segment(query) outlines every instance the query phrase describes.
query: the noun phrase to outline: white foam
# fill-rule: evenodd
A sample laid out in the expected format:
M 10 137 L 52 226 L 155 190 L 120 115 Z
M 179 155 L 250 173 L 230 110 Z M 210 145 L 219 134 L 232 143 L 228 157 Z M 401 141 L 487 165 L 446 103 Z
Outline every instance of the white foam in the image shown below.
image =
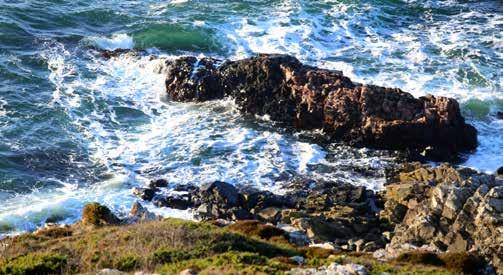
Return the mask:
M 358 4 L 324 1 L 332 7 L 317 15 L 307 10 L 318 4 L 281 1 L 277 7 L 270 9 L 267 17 L 238 17 L 231 21 L 221 30 L 229 40 L 235 44 L 233 54 L 236 59 L 262 52 L 291 54 L 308 63 L 331 69 L 340 70 L 354 81 L 390 87 L 398 87 L 418 97 L 427 94 L 452 97 L 456 99 L 462 104 L 474 99 L 483 100 L 494 111 L 496 103 L 503 100 L 503 78 L 499 71 L 503 70 L 503 36 L 496 31 L 503 23 L 503 15 L 495 11 L 477 11 L 469 4 L 456 1 L 409 1 L 411 6 L 416 6 L 420 9 L 444 9 L 457 10 L 456 14 L 439 16 L 435 18 L 428 12 L 413 16 L 415 24 L 382 26 L 375 21 L 386 16 L 388 21 L 403 22 L 413 15 L 404 15 L 398 19 L 397 15 L 390 16 L 385 9 L 390 7 L 362 3 Z M 470 156 L 467 165 L 484 170 L 490 170 L 501 164 L 502 147 L 498 141 L 503 134 L 503 130 L 496 126 L 488 116 L 479 122 L 468 116 L 469 121 L 475 124 L 479 131 L 480 146 L 474 156 Z M 480 161 L 485 157 L 489 161 Z
M 81 208 L 86 202 L 97 201 L 108 205 L 118 213 L 126 214 L 135 198 L 131 196 L 131 187 L 143 185 L 154 178 L 164 178 L 175 184 L 201 184 L 215 180 L 227 181 L 233 184 L 245 184 L 279 193 L 284 192 L 283 184 L 297 174 L 316 179 L 331 179 L 342 172 L 327 160 L 327 150 L 312 143 L 300 141 L 297 137 L 279 132 L 267 122 L 263 125 L 250 126 L 242 117 L 232 101 L 216 101 L 198 104 L 167 103 L 160 101 L 164 94 L 164 76 L 156 73 L 160 61 L 126 55 L 108 60 L 98 59 L 77 59 L 60 44 L 55 44 L 42 55 L 47 59 L 51 72 L 49 79 L 55 86 L 52 104 L 66 112 L 89 152 L 89 159 L 94 166 L 103 167 L 112 179 L 100 182 L 79 182 L 79 187 L 74 183 L 60 182 L 61 187 L 49 192 L 45 190 L 9 200 L 0 211 L 0 223 L 6 222 L 21 230 L 30 230 L 41 225 L 49 217 L 59 210 L 64 218 L 63 222 L 72 222 L 79 218 Z M 148 202 L 147 207 L 159 214 L 189 219 L 193 218 L 190 211 L 179 211 L 171 209 L 156 209 Z M 27 202 L 31 207 L 23 207 Z
M 123 34 L 115 34 L 110 37 L 93 37 L 88 39 L 98 47 L 105 50 L 127 49 L 131 49 L 134 48 L 134 42 L 132 37 L 126 34 L 121 33 Z

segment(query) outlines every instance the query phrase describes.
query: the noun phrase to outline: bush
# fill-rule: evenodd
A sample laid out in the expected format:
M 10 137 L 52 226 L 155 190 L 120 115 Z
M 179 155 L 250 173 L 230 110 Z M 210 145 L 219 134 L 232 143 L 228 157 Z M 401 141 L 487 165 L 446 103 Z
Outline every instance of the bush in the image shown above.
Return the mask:
M 153 254 L 153 258 L 155 263 L 159 263 L 161 264 L 168 263 L 172 263 L 181 261 L 191 259 L 193 255 L 192 255 L 188 252 L 179 250 L 165 249 L 160 249 L 162 250 L 155 251 Z
M 396 261 L 401 262 L 413 264 L 421 264 L 425 265 L 442 266 L 444 265 L 444 263 L 439 257 L 437 254 L 429 252 L 417 251 L 419 252 L 413 251 L 415 252 L 407 252 L 400 255 L 396 258 Z
M 254 236 L 258 237 L 262 239 L 268 240 L 274 237 L 280 237 L 284 238 L 286 232 L 274 226 L 262 223 L 258 221 L 252 220 L 245 220 L 243 221 L 237 221 L 236 223 L 232 224 L 227 227 L 229 230 L 242 233 L 248 236 Z
M 140 261 L 139 257 L 138 257 L 134 255 L 126 255 L 128 256 L 124 256 L 118 259 L 115 265 L 116 268 L 122 271 L 130 271 L 138 267 L 139 266 L 141 261 Z
M 64 267 L 66 266 L 67 260 L 65 256 L 58 254 L 30 254 L 30 255 L 18 257 L 10 260 L 0 268 L 0 274 L 26 275 L 31 274 L 35 274 L 39 275 L 46 274 L 62 273 Z
M 453 271 L 457 273 L 472 274 L 481 274 L 484 269 L 487 265 L 484 259 L 475 255 L 464 252 L 458 253 L 446 253 L 441 256 L 442 261 L 445 263 L 446 268 Z
M 95 202 L 85 205 L 82 214 L 82 224 L 87 225 L 92 225 L 99 226 L 97 225 L 118 224 L 119 220 L 107 207 Z

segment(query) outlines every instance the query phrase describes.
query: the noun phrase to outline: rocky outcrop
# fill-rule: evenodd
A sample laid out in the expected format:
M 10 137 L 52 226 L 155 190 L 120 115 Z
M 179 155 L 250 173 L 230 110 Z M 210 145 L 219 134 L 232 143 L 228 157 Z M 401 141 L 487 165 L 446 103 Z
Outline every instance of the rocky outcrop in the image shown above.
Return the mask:
M 431 157 L 452 156 L 452 153 L 474 149 L 477 145 L 476 130 L 470 125 L 466 124 L 460 112 L 459 105 L 454 99 L 430 96 L 415 98 L 408 93 L 395 89 L 355 83 L 338 71 L 325 70 L 301 64 L 296 58 L 284 55 L 260 55 L 256 57 L 235 61 L 228 61 L 221 64 L 215 60 L 207 58 L 184 57 L 173 60 L 167 60 L 163 71 L 166 75 L 166 90 L 171 99 L 177 101 L 202 101 L 231 96 L 243 113 L 258 115 L 267 115 L 272 119 L 300 129 L 323 129 L 330 138 L 346 142 L 350 145 L 389 149 L 416 149 L 421 151 L 427 149 Z
M 409 172 L 400 173 L 399 182 L 387 186 L 385 196 L 386 201 L 384 210 L 381 214 L 382 218 L 395 225 L 394 232 L 389 247 L 398 248 L 406 244 L 411 244 L 417 247 L 425 245 L 437 251 L 462 252 L 473 251 L 486 257 L 502 273 L 503 271 L 503 180 L 492 175 L 481 174 L 469 169 L 455 169 L 445 164 L 435 168 L 420 167 Z
M 378 248 L 384 247 L 385 243 L 381 235 L 381 229 L 376 204 L 377 199 L 374 193 L 366 188 L 333 182 L 323 182 L 301 181 L 293 182 L 289 188 L 292 190 L 283 195 L 278 195 L 270 192 L 246 188 L 239 189 L 228 183 L 216 181 L 199 187 L 179 187 L 187 191 L 183 193 L 176 191 L 169 195 L 158 194 L 153 197 L 161 197 L 165 207 L 177 208 L 179 204 L 174 202 L 183 196 L 186 208 L 191 208 L 198 219 L 205 220 L 227 220 L 232 221 L 253 219 L 269 223 L 289 226 L 291 241 L 295 243 L 305 245 L 309 240 L 319 243 L 330 243 L 331 248 L 341 250 L 372 251 Z

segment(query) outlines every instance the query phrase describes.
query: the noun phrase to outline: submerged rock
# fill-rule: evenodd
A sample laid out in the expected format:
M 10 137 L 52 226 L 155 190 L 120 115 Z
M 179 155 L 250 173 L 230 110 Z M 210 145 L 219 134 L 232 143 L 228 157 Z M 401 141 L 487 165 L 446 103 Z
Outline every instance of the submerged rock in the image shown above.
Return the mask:
M 411 94 L 395 89 L 355 83 L 338 71 L 326 70 L 304 65 L 295 58 L 287 55 L 269 55 L 263 54 L 255 57 L 236 61 L 227 61 L 220 65 L 215 60 L 206 58 L 185 57 L 166 61 L 166 90 L 171 99 L 177 101 L 203 101 L 231 96 L 244 114 L 267 115 L 273 120 L 282 122 L 300 129 L 323 129 L 328 136 L 336 140 L 340 140 L 352 145 L 388 149 L 414 149 L 420 151 L 424 150 L 428 157 L 448 157 L 455 153 L 476 148 L 477 141 L 475 128 L 467 124 L 461 115 L 458 103 L 452 98 L 429 96 L 414 98 Z

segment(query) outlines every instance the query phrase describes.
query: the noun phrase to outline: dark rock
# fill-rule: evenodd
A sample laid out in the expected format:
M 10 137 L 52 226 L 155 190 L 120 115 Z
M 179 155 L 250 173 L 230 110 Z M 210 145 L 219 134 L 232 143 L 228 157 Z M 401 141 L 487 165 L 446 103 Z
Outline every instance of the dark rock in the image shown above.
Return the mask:
M 499 119 L 503 119 L 503 111 L 499 111 L 496 113 L 496 117 Z
M 219 66 L 213 60 L 205 58 L 185 57 L 167 62 L 166 85 L 168 94 L 174 101 L 200 101 L 231 96 L 243 112 L 256 115 L 269 115 L 272 120 L 279 121 L 301 129 L 322 129 L 333 139 L 340 140 L 352 145 L 388 149 L 414 149 L 420 152 L 427 148 L 430 156 L 444 156 L 477 148 L 476 128 L 467 124 L 461 115 L 458 103 L 451 98 L 428 96 L 417 98 L 401 90 L 354 83 L 340 72 L 321 69 L 303 65 L 294 57 L 283 55 L 260 55 L 252 58 L 226 62 Z
M 191 200 L 189 195 L 172 195 L 165 198 L 165 205 L 168 207 L 181 210 L 185 210 L 192 206 Z
M 190 56 L 186 57 L 182 57 L 174 60 L 167 60 L 165 66 L 164 70 L 166 73 L 166 80 L 165 82 L 168 95 L 175 101 L 203 101 L 215 99 L 223 97 L 223 88 L 221 84 L 218 70 L 215 66 L 215 60 L 206 58 L 200 59 Z
M 155 188 L 141 188 L 135 187 L 132 192 L 133 192 L 134 195 L 142 199 L 142 200 L 151 201 L 154 197 L 156 193 L 158 190 Z
M 262 209 L 274 207 L 277 208 L 293 207 L 294 203 L 290 200 L 288 196 L 282 196 L 274 194 L 268 191 L 248 190 L 244 190 L 242 194 L 244 202 L 243 201 L 243 206 L 247 209 L 251 210 L 252 212 L 257 213 Z
M 240 202 L 240 195 L 237 190 L 233 185 L 224 182 L 216 181 L 211 183 L 203 185 L 200 189 L 201 196 L 198 198 L 202 201 L 212 200 L 221 203 L 221 205 L 225 205 L 227 208 L 231 207 L 238 206 Z
M 198 187 L 193 185 L 188 184 L 186 185 L 177 185 L 173 190 L 177 192 L 194 192 L 200 189 Z
M 110 59 L 116 57 L 126 54 L 137 56 L 142 51 L 138 49 L 124 49 L 118 48 L 120 49 L 110 50 L 96 49 L 102 57 L 106 59 Z
M 158 207 L 165 207 L 182 210 L 185 210 L 193 206 L 193 205 L 188 194 L 182 195 L 178 194 L 174 194 L 166 195 L 158 194 L 153 197 L 152 202 L 152 203 Z
M 148 187 L 154 189 L 162 187 L 166 187 L 168 186 L 168 182 L 164 179 L 158 179 L 151 181 L 148 185 Z
M 503 166 L 501 167 L 499 167 L 496 172 L 496 175 L 502 177 L 503 177 Z

